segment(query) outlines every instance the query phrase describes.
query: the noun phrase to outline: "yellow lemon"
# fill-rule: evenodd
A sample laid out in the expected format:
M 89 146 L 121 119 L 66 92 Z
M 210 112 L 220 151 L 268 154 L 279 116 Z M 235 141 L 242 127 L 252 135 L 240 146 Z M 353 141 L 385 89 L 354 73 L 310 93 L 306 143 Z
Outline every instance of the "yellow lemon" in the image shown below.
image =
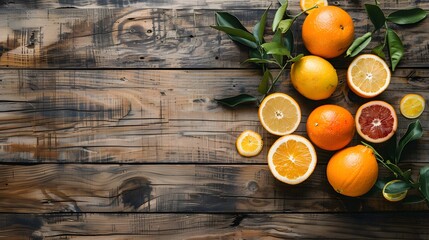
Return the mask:
M 317 56 L 310 55 L 303 57 L 298 61 L 293 64 L 290 72 L 291 82 L 296 90 L 301 94 L 307 98 L 313 100 L 320 100 L 328 98 L 332 95 L 336 88 L 338 84 L 338 77 L 335 68 L 326 60 L 322 58 Z
M 417 94 L 407 94 L 401 99 L 400 104 L 400 111 L 403 116 L 411 119 L 419 117 L 423 112 L 425 108 L 425 100 L 421 95 Z
M 239 154 L 246 157 L 250 157 L 258 155 L 261 152 L 263 145 L 262 137 L 258 133 L 251 130 L 247 130 L 242 132 L 236 141 L 236 147 Z

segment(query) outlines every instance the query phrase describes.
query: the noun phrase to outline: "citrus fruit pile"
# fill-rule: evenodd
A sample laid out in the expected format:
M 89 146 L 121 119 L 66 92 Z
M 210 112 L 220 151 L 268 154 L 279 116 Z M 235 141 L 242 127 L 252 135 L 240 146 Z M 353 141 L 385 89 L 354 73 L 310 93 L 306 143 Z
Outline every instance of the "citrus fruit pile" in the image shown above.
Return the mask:
M 335 191 L 346 196 L 355 197 L 365 194 L 374 186 L 378 176 L 378 164 L 372 148 L 368 146 L 351 144 L 357 133 L 364 142 L 377 143 L 385 142 L 393 137 L 398 128 L 398 118 L 395 108 L 388 102 L 370 99 L 380 95 L 388 88 L 391 78 L 391 72 L 385 60 L 374 54 L 362 54 L 355 57 L 348 66 L 345 82 L 350 90 L 364 101 L 353 114 L 343 106 L 325 103 L 316 105 L 305 120 L 306 137 L 295 133 L 302 121 L 300 103 L 288 94 L 278 92 L 267 95 L 259 105 L 258 116 L 262 127 L 269 133 L 279 137 L 271 146 L 267 154 L 267 160 L 270 171 L 276 179 L 288 184 L 298 184 L 309 178 L 317 165 L 317 151 L 332 151 L 332 156 L 327 165 L 326 172 L 327 180 Z M 301 0 L 300 5 L 303 10 L 311 8 L 317 4 L 318 7 L 305 12 L 308 14 L 302 26 L 302 37 L 305 47 L 311 54 L 301 58 L 291 65 L 290 80 L 297 93 L 312 101 L 318 101 L 330 98 L 338 87 L 339 79 L 336 70 L 328 60 L 342 55 L 354 40 L 354 27 L 352 19 L 347 12 L 338 7 L 328 6 L 327 0 Z M 256 156 L 261 152 L 263 144 L 261 134 L 248 130 L 241 133 L 236 142 L 237 151 L 244 157 Z M 425 109 L 425 100 L 420 94 L 405 94 L 401 100 L 398 107 L 401 114 L 406 118 L 411 119 L 419 117 Z M 383 196 L 390 201 L 398 201 L 403 199 L 408 192 L 392 193 L 386 190 L 388 183 L 383 190 Z

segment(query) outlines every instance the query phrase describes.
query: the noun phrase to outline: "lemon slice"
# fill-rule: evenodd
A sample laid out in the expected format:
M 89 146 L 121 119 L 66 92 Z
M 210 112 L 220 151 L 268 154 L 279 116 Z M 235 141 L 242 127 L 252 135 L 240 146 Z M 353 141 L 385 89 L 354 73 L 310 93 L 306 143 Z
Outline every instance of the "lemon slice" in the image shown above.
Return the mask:
M 251 130 L 247 130 L 243 132 L 242 132 L 236 141 L 236 147 L 239 154 L 246 157 L 250 157 L 258 155 L 261 152 L 263 145 L 262 137 L 258 133 Z
M 326 6 L 328 6 L 328 1 L 326 0 L 300 0 L 300 6 L 303 12 L 304 11 L 316 5 L 319 7 Z M 305 12 L 308 13 L 306 14 L 312 13 L 310 12 L 314 10 L 314 9 Z
M 393 180 L 385 184 L 382 191 L 383 197 L 389 201 L 394 202 L 400 201 L 404 199 L 406 197 L 408 190 L 402 191 L 404 192 L 394 193 L 388 193 L 385 191 L 387 187 L 393 183 L 397 182 L 401 182 L 401 180 Z
M 400 111 L 403 116 L 407 118 L 413 119 L 419 117 L 423 112 L 425 108 L 425 100 L 421 95 L 417 94 L 407 94 L 401 99 L 400 104 Z
M 391 73 L 388 66 L 384 60 L 377 56 L 372 54 L 362 54 L 355 58 L 351 63 L 348 68 L 347 73 L 347 80 L 349 88 L 357 95 L 366 98 L 371 98 L 376 96 L 382 93 L 388 86 L 390 82 L 391 77 Z
M 264 128 L 269 132 L 275 135 L 283 136 L 294 132 L 297 128 L 301 120 L 301 112 L 300 108 L 298 104 L 293 98 L 286 94 L 282 93 L 273 93 L 264 98 L 262 102 L 259 107 L 258 114 L 261 123 Z
M 267 157 L 270 170 L 274 177 L 285 183 L 294 185 L 303 182 L 311 175 L 315 168 L 317 161 L 316 151 L 310 141 L 300 135 L 290 134 L 292 135 L 287 135 L 280 138 L 274 143 L 270 149 Z

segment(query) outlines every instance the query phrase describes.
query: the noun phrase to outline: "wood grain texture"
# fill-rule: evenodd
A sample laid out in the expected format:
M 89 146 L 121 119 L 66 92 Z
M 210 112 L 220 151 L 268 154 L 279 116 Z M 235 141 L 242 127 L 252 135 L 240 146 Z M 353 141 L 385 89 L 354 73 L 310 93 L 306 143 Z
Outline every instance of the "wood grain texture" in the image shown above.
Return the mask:
M 136 213 L 120 214 L 62 214 L 39 215 L 27 214 L 22 215 L 14 214 L 0 214 L 0 239 L 90 239 L 110 239 L 114 240 L 125 239 L 167 239 L 209 240 L 220 239 L 293 239 L 393 239 L 429 239 L 429 226 L 427 220 L 429 213 L 390 213 L 386 214 L 374 213 L 352 214 L 294 214 L 290 213 L 270 214 L 217 214 L 213 215 L 205 214 L 140 214 Z
M 288 185 L 275 180 L 266 164 L 258 165 L 196 165 L 170 164 L 166 165 L 152 164 L 143 165 L 79 164 L 6 165 L 0 165 L 0 173 L 2 177 L 0 181 L 0 212 L 7 213 L 106 212 L 196 213 L 211 213 L 268 212 L 317 213 L 415 211 L 428 211 L 425 203 L 411 205 L 387 202 L 382 196 L 380 190 L 375 189 L 362 197 L 352 198 L 343 196 L 335 192 L 326 179 L 326 164 L 319 163 L 310 178 L 298 186 Z M 410 164 L 403 166 L 413 169 L 415 175 L 422 164 Z M 380 166 L 380 177 L 387 177 L 388 173 Z M 410 195 L 418 194 L 410 190 Z
M 210 27 L 215 24 L 215 10 L 201 9 L 119 8 L 107 9 L 59 9 L 37 10 L 0 9 L 0 68 L 248 68 L 253 66 L 240 64 L 249 56 L 241 46 L 234 43 L 224 34 Z M 399 67 L 427 67 L 429 62 L 428 36 L 429 19 L 418 24 L 405 27 L 391 26 L 398 34 L 405 44 L 405 55 Z M 259 19 L 264 10 L 252 9 L 231 9 L 230 12 L 242 20 L 244 25 L 250 29 Z M 372 27 L 362 6 L 360 10 L 356 10 L 350 13 L 355 22 L 356 36 L 361 36 Z M 296 41 L 295 46 L 295 53 L 307 53 L 301 41 L 301 31 L 299 27 L 293 28 Z M 341 57 L 331 61 L 344 69 L 351 59 L 345 59 Z M 380 34 L 369 47 L 375 47 L 382 38 Z M 301 26 L 304 16 L 297 21 L 297 26 Z M 274 10 L 270 10 L 270 23 L 274 14 Z M 267 28 L 267 36 L 271 35 Z
M 233 110 L 220 106 L 214 99 L 232 96 L 242 93 L 258 95 L 256 91 L 260 76 L 257 71 L 239 70 L 207 70 L 203 71 L 195 70 L 89 70 L 85 71 L 75 70 L 2 70 L 0 74 L 0 162 L 18 163 L 55 162 L 124 163 L 175 163 L 266 163 L 263 157 L 276 138 L 264 130 L 259 122 L 256 107 L 250 106 Z M 399 121 L 398 135 L 404 134 L 410 121 L 399 115 L 399 102 L 404 94 L 412 92 L 419 93 L 429 100 L 429 70 L 400 69 L 396 71 L 389 88 L 378 98 L 392 103 L 398 113 Z M 345 83 L 345 73 L 342 69 L 339 73 L 341 82 L 337 90 L 330 99 L 320 102 L 308 101 L 293 89 L 287 75 L 277 89 L 294 97 L 301 106 L 303 117 L 296 133 L 306 136 L 305 125 L 308 114 L 317 106 L 327 103 L 335 103 L 348 109 L 354 114 L 359 106 L 366 100 L 357 97 L 348 90 Z M 239 156 L 235 149 L 234 142 L 239 133 L 247 128 L 260 132 L 263 136 L 265 147 L 259 157 L 248 159 Z M 420 118 L 424 131 L 424 136 L 405 157 L 404 161 L 427 161 L 425 156 L 429 147 L 429 114 L 426 110 Z M 319 160 L 326 163 L 332 152 L 319 150 Z M 356 136 L 352 144 L 357 144 L 362 140 Z
M 125 7 L 148 8 L 192 8 L 196 9 L 200 8 L 217 9 L 230 9 L 239 8 L 254 9 L 267 8 L 271 3 L 274 7 L 278 4 L 278 0 L 249 0 L 245 1 L 233 0 L 206 0 L 202 1 L 184 0 L 166 0 L 162 1 L 154 0 L 106 0 L 102 1 L 98 0 L 24 0 L 16 0 L 12 1 L 8 0 L 2 0 L 0 3 L 0 8 L 17 9 L 36 9 L 59 8 L 120 8 Z M 390 0 L 386 0 L 379 3 L 383 9 L 392 9 L 416 6 L 424 7 L 428 8 L 429 3 L 425 1 L 411 0 L 404 0 L 400 1 Z M 339 6 L 346 8 L 361 7 L 361 1 L 334 1 L 331 0 L 327 2 L 331 5 Z M 299 1 L 289 1 L 289 8 L 294 9 L 299 9 Z M 372 1 L 362 1 L 364 3 L 375 3 Z

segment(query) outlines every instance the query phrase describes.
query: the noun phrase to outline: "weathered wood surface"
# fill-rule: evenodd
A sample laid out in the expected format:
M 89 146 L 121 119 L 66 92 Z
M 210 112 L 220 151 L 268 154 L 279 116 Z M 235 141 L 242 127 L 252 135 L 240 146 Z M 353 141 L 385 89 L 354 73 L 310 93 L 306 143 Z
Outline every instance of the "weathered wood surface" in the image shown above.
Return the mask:
M 215 10 L 205 9 L 119 8 L 107 9 L 79 9 L 13 10 L 0 8 L 0 68 L 245 68 L 253 66 L 240 64 L 249 57 L 247 53 L 224 34 L 209 27 L 215 24 Z M 427 67 L 429 62 L 428 38 L 429 20 L 405 28 L 394 26 L 406 46 L 405 56 L 399 67 Z M 356 36 L 360 36 L 372 28 L 362 5 L 360 10 L 350 11 L 356 26 Z M 249 30 L 259 19 L 263 11 L 259 9 L 230 10 L 242 21 Z M 296 39 L 295 50 L 298 53 L 306 52 L 300 39 L 301 29 L 295 26 L 294 33 Z M 331 61 L 337 66 L 345 68 L 351 60 L 340 57 Z M 299 27 L 305 18 L 301 17 L 297 23 Z M 270 13 L 270 22 L 274 14 L 274 9 Z M 299 11 L 295 7 L 295 14 Z M 379 43 L 373 41 L 374 46 Z
M 59 8 L 120 8 L 124 7 L 147 8 L 166 8 L 170 9 L 181 8 L 191 8 L 198 9 L 202 8 L 211 9 L 238 9 L 242 8 L 249 9 L 254 9 L 267 8 L 271 3 L 274 7 L 278 4 L 278 0 L 246 0 L 248 1 L 232 0 L 225 1 L 219 0 L 206 0 L 202 1 L 188 0 L 165 0 L 161 1 L 157 0 L 107 0 L 103 1 L 97 0 L 12 0 L 2 0 L 0 3 L 0 8 L 14 9 L 36 9 Z M 392 9 L 419 6 L 423 8 L 428 8 L 429 2 L 416 0 L 403 0 L 399 1 L 393 0 L 386 0 L 379 3 L 383 9 Z M 362 4 L 367 3 L 374 4 L 374 2 L 369 0 L 363 1 L 334 1 L 330 0 L 327 2 L 331 5 L 335 5 L 350 9 L 357 8 L 361 8 Z M 299 1 L 289 1 L 289 8 L 294 9 L 299 9 Z
M 226 35 L 210 28 L 214 23 L 214 12 L 221 10 L 232 12 L 250 29 L 269 5 L 278 6 L 277 0 L 221 0 L 217 1 L 171 0 L 160 1 L 150 0 L 64 0 L 0 1 L 0 239 L 220 239 L 355 238 L 429 239 L 428 207 L 424 204 L 408 205 L 386 202 L 377 189 L 360 198 L 349 198 L 335 193 L 326 180 L 326 164 L 332 152 L 318 150 L 318 164 L 314 173 L 307 181 L 297 186 L 289 186 L 274 179 L 266 164 L 266 153 L 276 137 L 267 133 L 260 125 L 255 107 L 244 107 L 232 110 L 219 106 L 213 99 L 244 93 L 256 95 L 260 76 L 252 64 L 241 64 L 248 56 L 244 49 L 230 41 Z M 391 103 L 399 114 L 399 100 L 406 93 L 419 93 L 429 100 L 429 23 L 427 19 L 417 25 L 402 27 L 393 26 L 405 43 L 406 53 L 387 91 L 377 98 Z M 305 121 L 311 110 L 324 103 L 339 104 L 354 113 L 365 100 L 350 93 L 345 83 L 345 70 L 351 59 L 340 58 L 330 60 L 338 70 L 341 83 L 332 97 L 324 101 L 308 101 L 298 94 L 289 83 L 287 73 L 277 89 L 294 97 L 301 105 L 303 117 L 297 133 L 305 136 Z M 429 133 L 429 114 L 426 110 L 420 118 L 424 131 L 424 137 L 410 146 L 404 154 L 403 166 L 411 168 L 416 176 L 420 167 L 428 165 Z M 264 151 L 253 159 L 240 157 L 234 147 L 235 138 L 245 129 L 256 130 L 264 136 Z M 328 1 L 348 10 L 355 21 L 357 37 L 372 28 L 362 5 L 374 1 Z M 413 6 L 429 10 L 429 1 L 399 1 L 390 0 L 379 3 L 387 12 Z M 305 52 L 300 39 L 300 28 L 295 28 L 295 53 Z M 399 136 L 404 133 L 410 121 L 399 115 Z M 291 14 L 299 11 L 298 1 L 289 1 Z M 380 177 L 388 176 L 388 172 L 380 165 Z M 351 144 L 358 144 L 361 140 L 357 135 Z M 271 22 L 275 10 L 273 6 L 269 17 Z
M 230 212 L 313 213 L 370 212 L 409 211 L 427 211 L 426 203 L 414 204 L 389 203 L 383 198 L 380 190 L 375 187 L 370 193 L 358 198 L 345 197 L 335 192 L 326 179 L 326 165 L 319 163 L 315 171 L 308 180 L 298 186 L 293 186 L 281 183 L 272 176 L 266 164 L 258 165 L 248 164 L 244 165 L 194 165 L 172 164 L 166 165 L 150 164 L 146 165 L 74 164 L 0 165 L 1 180 L 0 185 L 0 212 L 5 213 L 102 212 L 131 212 L 166 213 L 177 212 L 181 213 L 204 212 L 217 213 Z M 417 170 L 425 164 L 409 164 L 405 166 Z M 389 175 L 384 169 L 380 168 L 380 179 Z M 410 196 L 418 193 L 410 191 Z
M 257 71 L 239 70 L 162 70 L 69 70 L 65 71 L 49 70 L 1 70 L 0 75 L 0 162 L 18 163 L 55 162 L 59 161 L 73 163 L 77 162 L 162 163 L 172 162 L 185 163 L 266 163 L 264 157 L 275 137 L 267 133 L 259 123 L 256 106 L 231 110 L 217 104 L 213 99 L 232 96 L 242 93 L 258 94 L 256 91 L 260 76 Z M 410 121 L 399 115 L 399 101 L 404 94 L 416 91 L 429 100 L 429 69 L 399 69 L 395 73 L 388 89 L 379 98 L 392 103 L 397 111 L 400 120 L 398 134 L 403 135 Z M 311 110 L 323 103 L 334 103 L 349 109 L 354 114 L 364 100 L 356 97 L 348 89 L 345 83 L 345 70 L 338 70 L 341 83 L 334 95 L 328 100 L 320 102 L 311 102 L 304 99 L 291 85 L 287 73 L 277 90 L 288 93 L 298 101 L 302 108 L 303 120 L 296 132 L 305 136 L 305 121 Z M 239 156 L 235 149 L 234 142 L 239 133 L 246 129 L 252 129 L 261 133 L 265 142 L 265 148 L 259 157 L 248 159 Z M 427 161 L 426 155 L 429 148 L 429 114 L 426 110 L 420 118 L 425 132 L 424 136 L 404 160 Z M 320 151 L 320 161 L 325 163 L 332 152 Z M 361 139 L 356 136 L 352 144 L 360 143 Z
M 5 235 L 17 240 L 38 239 L 94 239 L 99 240 L 110 239 L 114 240 L 125 239 L 187 239 L 192 240 L 239 239 L 374 239 L 429 239 L 428 213 L 389 213 L 382 215 L 372 213 L 354 214 L 291 214 L 287 213 L 275 214 L 148 214 L 129 213 L 125 214 L 73 214 L 63 213 L 61 214 L 40 215 L 26 214 L 21 215 L 11 214 L 0 214 L 0 238 Z

